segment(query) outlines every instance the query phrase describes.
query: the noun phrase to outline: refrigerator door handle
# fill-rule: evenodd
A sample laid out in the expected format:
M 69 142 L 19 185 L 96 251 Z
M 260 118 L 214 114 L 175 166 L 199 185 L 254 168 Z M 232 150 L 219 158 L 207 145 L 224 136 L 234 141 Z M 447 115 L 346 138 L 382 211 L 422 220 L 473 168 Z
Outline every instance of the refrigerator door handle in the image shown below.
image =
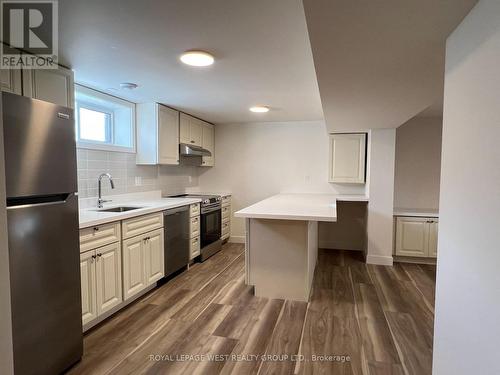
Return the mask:
M 75 194 L 72 193 L 68 194 L 63 194 L 51 196 L 43 197 L 16 198 L 7 198 L 7 205 L 6 209 L 11 210 L 29 208 L 45 206 L 56 205 L 61 204 L 65 204 L 70 197 Z

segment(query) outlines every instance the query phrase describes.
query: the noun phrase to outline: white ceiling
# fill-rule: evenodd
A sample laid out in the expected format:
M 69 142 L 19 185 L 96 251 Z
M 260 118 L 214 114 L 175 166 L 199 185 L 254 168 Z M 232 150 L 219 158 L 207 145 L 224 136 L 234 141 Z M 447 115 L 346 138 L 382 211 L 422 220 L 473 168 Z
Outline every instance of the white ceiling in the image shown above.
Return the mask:
M 62 63 L 74 69 L 77 81 L 99 89 L 118 88 L 119 82 L 135 82 L 140 87 L 133 91 L 108 91 L 136 102 L 158 101 L 213 122 L 220 123 L 265 121 L 319 120 L 323 115 L 301 0 L 251 0 L 247 1 L 219 0 L 202 1 L 190 0 L 164 1 L 156 0 L 59 0 L 59 28 L 60 54 Z M 186 50 L 197 48 L 209 51 L 215 55 L 216 63 L 209 68 L 195 68 L 186 66 L 179 62 L 179 55 Z M 248 108 L 257 104 L 268 105 L 273 110 L 266 114 L 249 113 Z
M 397 127 L 427 108 L 425 115 L 439 115 L 443 94 L 445 39 L 475 4 L 478 0 L 390 0 L 376 1 L 370 0 L 356 1 L 334 0 L 303 0 L 324 113 L 329 130 L 354 130 Z

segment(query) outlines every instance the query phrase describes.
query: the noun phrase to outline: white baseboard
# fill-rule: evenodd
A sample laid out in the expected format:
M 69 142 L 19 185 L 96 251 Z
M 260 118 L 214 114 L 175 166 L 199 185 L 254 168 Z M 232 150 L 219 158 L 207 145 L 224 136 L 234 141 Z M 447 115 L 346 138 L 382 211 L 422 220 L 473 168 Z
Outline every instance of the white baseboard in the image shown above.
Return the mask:
M 244 244 L 245 242 L 245 236 L 230 236 L 229 241 L 227 242 L 232 243 L 240 243 Z
M 367 254 L 366 257 L 366 263 L 370 264 L 392 266 L 393 264 L 393 258 L 392 256 L 372 255 Z

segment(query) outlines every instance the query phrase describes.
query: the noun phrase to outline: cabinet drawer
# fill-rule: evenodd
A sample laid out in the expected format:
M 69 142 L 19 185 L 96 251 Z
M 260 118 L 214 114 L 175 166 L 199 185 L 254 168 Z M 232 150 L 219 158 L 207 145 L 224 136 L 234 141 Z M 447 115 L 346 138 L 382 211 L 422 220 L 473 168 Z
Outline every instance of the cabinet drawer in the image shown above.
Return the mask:
M 199 203 L 195 203 L 190 205 L 190 217 L 199 216 L 200 214 L 200 205 Z
M 222 220 L 227 219 L 230 217 L 231 207 L 229 206 L 223 206 L 221 212 L 222 210 Z
M 222 197 L 222 205 L 223 207 L 227 206 L 231 204 L 231 196 L 224 196 L 226 197 Z
M 224 236 L 229 234 L 230 232 L 230 221 L 228 220 L 223 220 L 222 225 L 222 231 L 221 237 L 225 237 Z
M 152 214 L 129 219 L 122 222 L 122 233 L 124 239 L 136 236 L 159 228 L 163 227 L 163 213 L 156 213 Z
M 120 232 L 120 222 L 115 222 L 113 223 L 105 224 L 93 227 L 85 228 L 80 230 L 79 236 L 80 242 L 80 253 L 90 250 L 103 246 L 116 242 L 120 241 L 121 237 Z
M 200 217 L 198 216 L 194 217 L 192 217 L 190 221 L 190 238 L 199 237 L 200 233 Z
M 191 239 L 190 248 L 191 260 L 200 254 L 200 240 L 199 236 Z

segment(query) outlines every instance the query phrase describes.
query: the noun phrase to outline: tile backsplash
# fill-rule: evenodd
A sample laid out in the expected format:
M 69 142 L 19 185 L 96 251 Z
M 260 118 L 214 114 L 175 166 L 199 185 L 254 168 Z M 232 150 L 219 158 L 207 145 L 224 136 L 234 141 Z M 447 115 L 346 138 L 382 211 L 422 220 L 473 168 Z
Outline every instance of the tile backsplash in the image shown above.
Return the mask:
M 198 185 L 197 166 L 136 166 L 136 155 L 131 153 L 114 152 L 82 149 L 77 149 L 78 188 L 79 198 L 97 197 L 97 184 L 98 176 L 102 173 L 111 173 L 116 187 L 112 191 L 108 179 L 103 179 L 102 185 L 103 189 L 103 196 L 156 190 L 161 190 L 163 194 L 171 194 L 182 193 L 187 187 L 194 187 Z

